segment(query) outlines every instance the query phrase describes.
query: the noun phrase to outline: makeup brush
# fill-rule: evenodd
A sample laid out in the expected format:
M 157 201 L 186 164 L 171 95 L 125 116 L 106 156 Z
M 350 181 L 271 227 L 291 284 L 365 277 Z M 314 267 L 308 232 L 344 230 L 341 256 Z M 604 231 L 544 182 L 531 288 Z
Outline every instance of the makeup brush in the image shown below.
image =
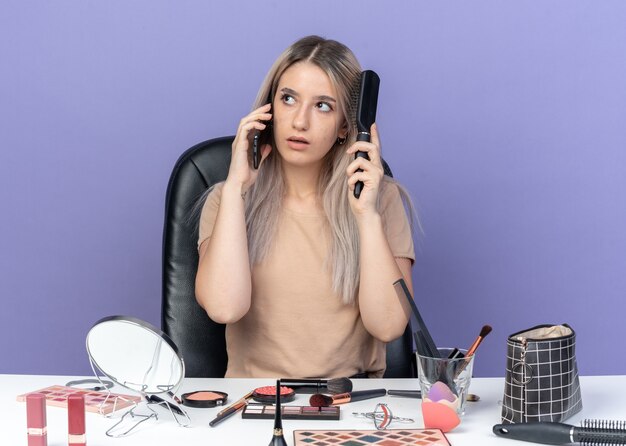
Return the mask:
M 280 380 L 276 380 L 276 390 L 275 411 L 274 424 L 273 435 L 271 440 L 268 446 L 287 446 L 286 442 L 283 435 L 282 422 L 281 398 L 280 385 Z
M 297 393 L 313 394 L 316 393 L 327 393 L 334 394 L 350 392 L 353 388 L 353 384 L 351 380 L 344 377 L 325 380 L 317 379 L 280 379 L 282 385 L 286 385 L 291 388 Z
M 389 389 L 387 392 L 388 395 L 393 396 L 421 399 L 421 390 L 395 390 Z M 469 393 L 466 397 L 466 401 L 471 402 L 476 402 L 480 400 L 480 398 L 478 395 Z
M 245 395 L 234 403 L 217 413 L 217 417 L 236 406 L 242 405 L 243 404 L 247 404 L 249 399 L 251 399 L 254 391 L 250 391 Z
M 475 352 L 486 336 L 492 331 L 492 327 L 489 325 L 484 325 L 481 330 L 480 334 L 479 335 L 474 342 L 470 347 L 467 352 L 465 356 L 468 357 L 472 356 Z
M 416 344 L 416 349 L 421 356 L 435 358 L 440 358 L 441 356 L 415 303 L 406 285 L 405 281 L 401 278 L 393 284 L 395 291 L 398 296 L 402 301 L 403 295 L 408 302 L 412 311 L 416 324 L 414 335 Z
M 492 327 L 489 325 L 484 325 L 481 330 L 479 335 L 474 342 L 470 347 L 467 352 L 465 356 L 465 361 L 459 364 L 457 368 L 454 373 L 454 378 L 458 377 L 471 361 L 471 358 L 475 353 L 478 347 L 482 342 L 487 335 L 492 331 Z
M 378 397 L 385 396 L 387 392 L 386 389 L 374 389 L 372 390 L 355 391 L 350 393 L 345 393 L 333 395 L 315 394 L 310 397 L 309 404 L 314 407 L 325 407 L 348 403 L 354 401 L 359 401 Z
M 230 417 L 247 405 L 247 401 L 243 400 L 245 401 L 240 401 L 234 404 L 216 416 L 213 420 L 209 422 L 209 427 L 213 427 L 220 423 L 227 418 Z
M 421 391 L 419 390 L 393 390 L 391 389 L 387 391 L 387 394 L 391 396 L 397 396 L 404 397 L 421 399 Z
M 543 444 L 556 445 L 575 443 L 579 442 L 583 445 L 626 445 L 626 421 L 604 420 L 583 420 L 581 428 L 563 423 L 549 422 L 536 422 L 512 424 L 498 424 L 493 427 L 493 432 L 500 437 Z

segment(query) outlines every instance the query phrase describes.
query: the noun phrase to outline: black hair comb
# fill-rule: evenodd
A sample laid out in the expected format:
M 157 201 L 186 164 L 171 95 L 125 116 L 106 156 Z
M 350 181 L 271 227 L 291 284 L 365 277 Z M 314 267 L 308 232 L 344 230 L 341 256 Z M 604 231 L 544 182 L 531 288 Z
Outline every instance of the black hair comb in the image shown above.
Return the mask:
M 493 427 L 493 432 L 500 437 L 551 445 L 561 445 L 579 442 L 584 446 L 603 445 L 626 445 L 626 421 L 602 420 L 584 420 L 581 427 L 555 422 L 536 422 L 512 424 L 498 424 Z
M 373 70 L 364 70 L 361 75 L 359 94 L 357 106 L 356 123 L 358 132 L 356 140 L 370 142 L 371 140 L 371 125 L 375 122 L 380 80 L 379 76 Z M 355 184 L 354 194 L 355 198 L 359 198 L 363 188 L 363 182 L 360 181 Z M 361 157 L 368 158 L 367 153 L 359 151 L 355 154 L 355 158 Z

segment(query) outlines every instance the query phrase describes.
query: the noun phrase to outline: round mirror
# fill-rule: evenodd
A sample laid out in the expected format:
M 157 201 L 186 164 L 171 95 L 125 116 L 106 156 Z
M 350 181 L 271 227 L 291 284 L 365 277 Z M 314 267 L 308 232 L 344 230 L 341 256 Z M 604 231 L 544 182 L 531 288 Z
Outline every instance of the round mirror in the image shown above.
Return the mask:
M 100 319 L 87 333 L 86 344 L 89 358 L 99 370 L 116 383 L 129 389 L 145 394 L 155 394 L 167 392 L 174 392 L 184 377 L 184 365 L 182 357 L 175 345 L 167 335 L 147 322 L 129 316 L 113 316 Z

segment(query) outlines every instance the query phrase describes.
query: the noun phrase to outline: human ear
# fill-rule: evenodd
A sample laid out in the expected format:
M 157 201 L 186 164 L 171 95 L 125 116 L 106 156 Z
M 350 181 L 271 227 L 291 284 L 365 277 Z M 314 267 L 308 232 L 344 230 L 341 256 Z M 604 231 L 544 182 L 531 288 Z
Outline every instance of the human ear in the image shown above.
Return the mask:
M 348 125 L 346 121 L 344 121 L 337 134 L 338 138 L 344 139 L 347 137 L 348 131 Z

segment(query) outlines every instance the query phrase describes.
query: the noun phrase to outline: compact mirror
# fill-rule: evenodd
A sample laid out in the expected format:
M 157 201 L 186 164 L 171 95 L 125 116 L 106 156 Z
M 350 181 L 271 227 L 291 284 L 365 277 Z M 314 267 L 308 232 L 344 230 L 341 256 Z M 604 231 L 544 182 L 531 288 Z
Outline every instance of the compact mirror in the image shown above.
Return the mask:
M 89 331 L 86 338 L 86 345 L 88 354 L 95 374 L 97 369 L 118 385 L 139 393 L 147 403 L 150 414 L 139 417 L 148 418 L 157 418 L 156 412 L 150 408 L 151 404 L 161 405 L 167 408 L 178 422 L 178 419 L 172 410 L 189 417 L 177 406 L 161 398 L 154 398 L 155 394 L 167 394 L 177 402 L 181 401 L 174 395 L 184 377 L 184 364 L 183 359 L 173 341 L 163 332 L 149 323 L 130 316 L 109 316 L 97 321 Z M 121 418 L 129 414 L 134 418 L 136 405 Z M 136 425 L 122 434 L 124 435 L 134 429 Z M 110 434 L 111 428 L 106 434 L 110 436 L 122 436 Z
M 167 392 L 173 392 L 180 384 L 184 376 L 184 364 L 183 359 L 175 345 L 167 335 L 147 322 L 129 316 L 111 316 L 99 320 L 89 331 L 86 341 L 88 354 L 94 365 L 108 377 L 118 384 L 131 390 L 145 394 L 157 394 Z

